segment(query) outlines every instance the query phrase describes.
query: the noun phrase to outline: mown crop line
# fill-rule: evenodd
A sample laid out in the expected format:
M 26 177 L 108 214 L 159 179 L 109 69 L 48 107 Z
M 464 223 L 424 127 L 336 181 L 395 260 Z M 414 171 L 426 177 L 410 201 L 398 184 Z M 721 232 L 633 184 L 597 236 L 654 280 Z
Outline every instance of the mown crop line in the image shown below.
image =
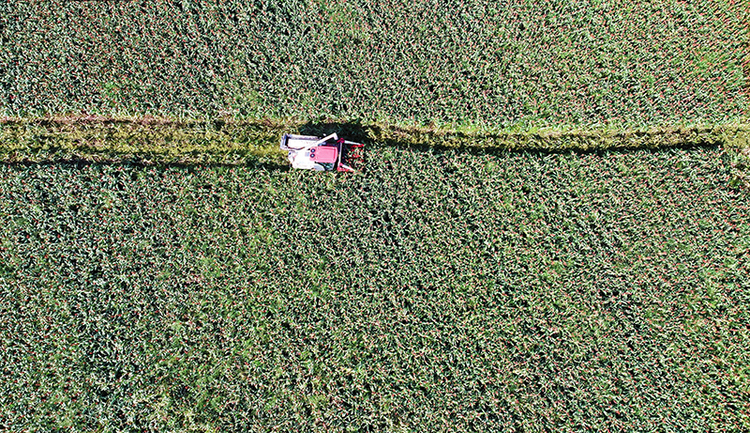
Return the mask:
M 610 150 L 679 148 L 722 145 L 734 149 L 750 148 L 750 123 L 687 125 L 626 129 L 578 128 L 519 131 L 453 129 L 339 121 L 314 123 L 291 119 L 238 120 L 223 118 L 204 120 L 159 118 L 151 116 L 119 118 L 96 116 L 62 116 L 45 118 L 0 118 L 0 160 L 7 162 L 30 161 L 47 161 L 75 159 L 108 162 L 128 161 L 150 164 L 283 164 L 285 154 L 277 148 L 278 138 L 285 132 L 321 135 L 332 132 L 358 140 L 387 146 L 444 149 L 560 152 L 574 151 L 581 152 Z
M 373 128 L 376 138 L 383 141 L 394 140 L 416 143 L 426 142 L 437 143 L 454 143 L 459 147 L 487 147 L 506 148 L 510 150 L 539 149 L 550 150 L 571 148 L 580 150 L 593 149 L 659 147 L 672 147 L 683 143 L 711 145 L 730 141 L 734 143 L 740 138 L 745 138 L 750 131 L 750 123 L 738 122 L 733 124 L 678 126 L 623 129 L 584 128 L 563 130 L 557 129 L 526 131 L 470 133 L 459 130 L 446 130 L 410 127 L 377 126 Z M 709 141 L 704 143 L 700 139 Z

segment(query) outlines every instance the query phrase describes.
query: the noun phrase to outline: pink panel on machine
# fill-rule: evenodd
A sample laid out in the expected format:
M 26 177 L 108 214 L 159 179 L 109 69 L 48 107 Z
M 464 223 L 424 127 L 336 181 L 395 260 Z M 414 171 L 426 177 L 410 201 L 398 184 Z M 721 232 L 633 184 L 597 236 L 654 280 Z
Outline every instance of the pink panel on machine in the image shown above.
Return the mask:
M 321 163 L 333 163 L 337 162 L 338 153 L 338 149 L 336 147 L 322 146 L 318 146 L 310 149 L 310 156 L 312 160 Z

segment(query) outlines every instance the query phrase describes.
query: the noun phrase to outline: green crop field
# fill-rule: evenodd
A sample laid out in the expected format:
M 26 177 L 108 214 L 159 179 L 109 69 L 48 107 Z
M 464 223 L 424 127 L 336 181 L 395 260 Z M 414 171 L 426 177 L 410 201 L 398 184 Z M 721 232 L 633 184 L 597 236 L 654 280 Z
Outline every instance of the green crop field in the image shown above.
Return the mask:
M 125 165 L 0 165 L 0 309 L 3 380 L 0 384 L 0 422 L 10 431 L 70 426 L 75 431 L 323 431 L 605 431 L 744 431 L 750 428 L 750 205 L 744 192 L 728 188 L 728 156 L 719 148 L 574 154 L 475 153 L 379 147 L 366 175 L 310 177 L 310 173 L 245 167 L 148 168 Z
M 0 8 L 0 68 L 0 112 L 8 116 L 77 113 L 113 115 L 152 114 L 193 117 L 228 115 L 243 118 L 286 118 L 379 121 L 411 125 L 444 124 L 482 129 L 607 125 L 614 127 L 732 121 L 743 117 L 748 103 L 743 68 L 747 58 L 747 7 L 739 0 L 650 0 L 438 1 L 233 1 L 192 0 L 143 2 L 67 2 L 43 5 L 36 2 L 7 2 Z
M 748 4 L 740 0 L 454 0 L 253 0 L 0 2 L 0 371 L 0 431 L 252 431 L 515 431 L 750 431 L 750 48 Z M 365 144 L 365 170 L 353 174 L 289 171 L 278 138 L 286 132 L 324 136 L 332 132 Z

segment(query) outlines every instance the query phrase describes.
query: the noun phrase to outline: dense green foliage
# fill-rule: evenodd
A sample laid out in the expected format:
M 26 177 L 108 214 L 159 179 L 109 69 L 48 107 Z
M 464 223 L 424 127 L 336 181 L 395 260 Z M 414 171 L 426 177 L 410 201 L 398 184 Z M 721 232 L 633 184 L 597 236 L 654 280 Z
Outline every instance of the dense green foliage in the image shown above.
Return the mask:
M 370 151 L 369 171 L 351 177 L 245 167 L 142 168 L 123 165 L 0 165 L 0 370 L 0 423 L 12 432 L 74 425 L 78 431 L 156 430 L 283 431 L 297 430 L 510 431 L 605 431 L 748 431 L 750 407 L 750 207 L 747 194 L 727 187 L 730 174 L 725 154 L 718 149 L 593 153 L 580 155 L 465 152 L 378 147 Z
M 634 431 L 750 431 L 750 200 L 750 141 L 747 122 L 748 8 L 737 0 L 513 0 L 509 1 L 303 0 L 160 0 L 139 2 L 0 2 L 0 161 L 0 177 L 0 430 L 147 431 Z M 322 135 L 333 132 L 368 143 L 366 171 L 353 175 L 316 175 L 279 169 L 278 138 L 283 131 Z M 508 153 L 500 149 L 553 150 L 557 153 Z M 653 152 L 645 148 L 704 146 Z M 631 153 L 601 150 L 640 147 Z
M 748 104 L 742 67 L 747 55 L 747 8 L 741 0 L 634 0 L 454 1 L 368 0 L 210 1 L 202 0 L 143 2 L 2 2 L 0 15 L 0 114 L 11 116 L 55 113 L 152 114 L 213 117 L 222 113 L 248 118 L 296 116 L 305 120 L 329 117 L 341 120 L 385 121 L 400 124 L 454 123 L 482 129 L 514 127 L 605 124 L 634 126 L 722 122 L 739 118 Z

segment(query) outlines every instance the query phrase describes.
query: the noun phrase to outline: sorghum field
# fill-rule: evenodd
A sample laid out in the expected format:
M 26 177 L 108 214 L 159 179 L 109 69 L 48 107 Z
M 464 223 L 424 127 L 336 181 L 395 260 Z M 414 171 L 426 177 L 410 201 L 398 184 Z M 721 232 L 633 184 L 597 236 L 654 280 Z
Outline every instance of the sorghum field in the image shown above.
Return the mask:
M 750 225 L 749 8 L 741 0 L 251 0 L 106 1 L 0 1 L 0 430 L 96 432 L 481 431 L 587 431 L 750 432 Z M 289 171 L 277 140 L 285 132 L 324 136 L 332 132 L 366 144 L 365 169 L 355 174 Z
M 286 118 L 379 121 L 411 125 L 442 124 L 488 129 L 605 125 L 613 127 L 727 122 L 746 116 L 747 98 L 743 64 L 747 63 L 748 7 L 740 0 L 517 0 L 497 2 L 478 0 L 319 0 L 257 1 L 159 0 L 155 1 L 37 2 L 3 2 L 0 9 L 0 116 L 33 116 L 63 113 L 117 115 L 159 114 L 192 117 Z
M 399 148 L 375 145 L 365 173 L 344 177 L 247 167 L 139 167 L 128 165 L 33 164 L 0 166 L 0 348 L 0 423 L 11 432 L 69 427 L 73 431 L 741 431 L 750 430 L 750 205 L 746 191 L 730 188 L 727 155 L 718 147 L 658 151 L 544 154 Z

